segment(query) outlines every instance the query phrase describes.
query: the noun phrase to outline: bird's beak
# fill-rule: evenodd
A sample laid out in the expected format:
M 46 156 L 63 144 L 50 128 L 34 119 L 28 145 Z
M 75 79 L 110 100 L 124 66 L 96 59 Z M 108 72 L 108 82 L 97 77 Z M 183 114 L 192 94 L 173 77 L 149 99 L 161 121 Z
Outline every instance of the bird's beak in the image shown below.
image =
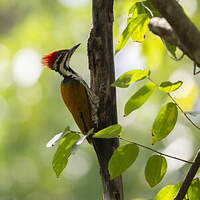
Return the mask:
M 70 49 L 69 48 L 70 57 L 80 45 L 80 43 L 76 45 Z

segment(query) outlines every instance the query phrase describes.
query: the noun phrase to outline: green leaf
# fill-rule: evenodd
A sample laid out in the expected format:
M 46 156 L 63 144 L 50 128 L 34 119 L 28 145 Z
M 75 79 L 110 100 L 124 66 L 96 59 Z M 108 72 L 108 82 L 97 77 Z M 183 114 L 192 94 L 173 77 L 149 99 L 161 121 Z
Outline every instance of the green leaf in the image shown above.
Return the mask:
M 148 12 L 138 0 L 137 2 L 133 2 L 133 3 L 129 10 L 128 14 L 131 15 L 132 18 L 136 18 L 138 15 L 143 14 L 148 14 Z
M 68 126 L 63 130 L 63 134 L 64 134 L 70 131 L 70 126 Z
M 94 128 L 90 129 L 87 133 L 87 137 L 88 136 L 94 133 Z
M 175 57 L 176 59 L 176 46 L 175 46 L 171 44 L 166 41 L 165 41 L 167 48 L 171 55 Z
M 96 133 L 95 133 L 93 137 L 96 138 L 114 138 L 120 135 L 121 131 L 122 130 L 121 125 L 117 124 L 113 125 L 112 125 L 101 130 Z
M 129 11 L 129 16 L 127 20 L 127 25 L 120 37 L 117 45 L 116 46 L 115 53 L 116 53 L 122 49 L 125 45 L 129 38 L 132 37 L 133 41 L 136 42 L 140 42 L 144 41 L 145 36 L 147 29 L 148 31 L 148 25 L 147 27 L 150 17 L 149 19 L 149 14 L 147 10 L 142 6 L 140 2 L 137 2 L 133 4 Z M 130 15 L 131 13 L 131 17 Z
M 144 5 L 148 7 L 151 11 L 152 12 L 154 17 L 161 17 L 162 19 L 162 16 L 158 10 L 152 5 L 151 0 L 145 0 L 147 1 L 143 1 Z M 146 9 L 146 12 L 150 15 L 148 16 L 152 17 L 148 11 Z
M 145 34 L 148 29 L 148 25 L 147 27 L 149 21 L 149 17 L 145 14 L 141 14 L 134 18 L 129 18 L 128 21 L 129 22 L 124 30 L 121 35 L 115 49 L 115 53 L 118 53 L 125 45 L 130 37 L 132 37 L 133 41 L 136 42 L 140 42 L 144 41 L 145 37 Z
M 148 28 L 148 24 L 150 19 L 149 19 L 148 15 L 144 14 L 141 14 L 137 16 L 137 18 L 130 19 L 132 20 L 130 22 L 131 24 L 134 28 L 131 34 L 131 39 L 132 37 L 133 42 L 140 42 L 140 43 L 144 41 L 146 32 L 147 32 Z
M 154 83 L 150 82 L 146 84 L 141 88 L 132 96 L 131 97 L 127 102 L 125 105 L 124 114 L 124 116 L 127 116 L 128 115 L 133 111 L 139 108 L 140 107 L 146 102 L 153 92 L 156 86 Z
M 129 10 L 129 16 L 128 21 L 129 19 L 130 18 L 134 18 L 141 14 L 146 14 L 150 18 L 152 17 L 150 13 L 141 3 L 141 1 L 139 2 L 138 0 L 137 2 L 133 1 L 132 3 L 133 3 L 130 9 Z M 144 0 L 142 1 L 145 6 L 149 8 L 150 11 L 151 9 L 152 14 L 153 12 L 154 17 L 162 17 L 161 15 L 158 11 L 158 10 L 153 7 L 152 3 L 148 0 L 144 1 Z M 130 16 L 131 14 L 131 17 Z
M 154 144 L 158 141 L 162 140 L 164 138 L 172 131 L 176 123 L 178 114 L 177 108 L 175 104 L 171 102 L 170 102 L 166 104 L 165 104 L 161 109 L 158 114 L 153 124 L 152 133 L 152 144 Z
M 178 81 L 174 83 L 173 83 L 169 81 L 165 81 L 167 82 L 162 82 L 159 87 L 160 90 L 166 92 L 166 93 L 170 93 L 178 89 L 183 83 L 182 81 Z
M 143 2 L 145 0 L 132 0 L 131 2 L 134 4 L 137 2 Z
M 65 136 L 61 140 L 56 152 L 54 155 L 52 164 L 54 172 L 55 172 L 57 177 L 59 177 L 59 176 L 63 170 L 66 166 L 68 161 L 68 159 L 71 154 L 71 152 L 70 151 L 75 142 L 79 140 L 80 136 L 72 131 Z
M 146 165 L 145 170 L 145 177 L 150 186 L 153 187 L 159 183 L 161 181 L 167 170 L 167 164 L 166 159 L 162 156 L 158 155 L 154 155 L 150 157 Z
M 193 180 L 192 183 L 189 188 L 187 193 L 189 198 L 187 199 L 192 200 L 196 200 L 200 199 L 200 182 L 199 178 L 197 178 Z
M 118 176 L 122 173 L 135 161 L 137 157 L 139 152 L 139 148 L 136 145 L 132 144 L 126 144 L 128 145 L 121 146 L 116 149 L 111 158 L 108 165 L 108 169 L 110 174 L 110 179 L 113 179 Z
M 112 84 L 111 86 L 114 87 L 119 87 L 124 88 L 128 87 L 131 83 L 141 80 L 145 78 L 148 78 L 150 74 L 150 70 L 146 69 L 148 70 L 135 70 L 129 71 L 123 74 L 113 83 Z
M 156 196 L 154 199 L 155 200 L 174 200 L 174 198 L 175 198 L 178 191 L 181 185 L 181 183 L 179 183 L 175 185 L 169 185 L 161 189 L 161 190 Z

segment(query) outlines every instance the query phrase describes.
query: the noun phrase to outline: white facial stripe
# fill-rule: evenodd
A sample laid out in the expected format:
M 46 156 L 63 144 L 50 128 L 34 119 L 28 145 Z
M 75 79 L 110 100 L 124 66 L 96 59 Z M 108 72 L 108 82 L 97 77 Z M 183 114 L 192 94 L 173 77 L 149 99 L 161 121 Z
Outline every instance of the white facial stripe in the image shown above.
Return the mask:
M 65 58 L 67 59 L 65 63 L 68 68 L 69 64 L 70 58 Z M 69 54 L 67 54 L 68 55 L 69 57 Z M 70 56 L 70 57 L 71 57 L 72 56 Z M 65 59 L 64 58 L 64 60 L 65 60 Z
M 59 66 L 61 67 L 59 69 L 60 71 L 64 76 L 66 74 L 66 70 L 64 68 L 65 59 L 66 59 L 68 54 L 66 52 L 66 54 L 62 60 Z
M 59 66 L 61 67 L 59 69 L 62 75 L 63 74 L 65 76 L 71 76 L 74 74 L 72 72 L 66 69 L 66 67 L 68 67 L 69 60 L 68 60 L 67 60 L 66 65 L 65 67 L 65 62 L 67 58 L 68 59 L 68 53 L 65 53 L 67 54 L 63 57 L 62 61 Z

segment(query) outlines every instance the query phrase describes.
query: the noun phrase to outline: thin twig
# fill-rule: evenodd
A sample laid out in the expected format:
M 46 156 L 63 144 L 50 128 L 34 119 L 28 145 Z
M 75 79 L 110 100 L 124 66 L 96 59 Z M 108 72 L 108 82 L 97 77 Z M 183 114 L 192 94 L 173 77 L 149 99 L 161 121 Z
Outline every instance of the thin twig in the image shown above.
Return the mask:
M 154 18 L 153 12 L 143 3 L 145 2 L 141 2 L 142 6 L 148 11 L 152 18 L 153 16 Z
M 183 113 L 190 123 L 198 129 L 200 129 L 200 127 L 195 124 L 188 116 L 177 103 L 174 98 L 169 94 L 171 93 L 168 93 L 168 95 L 176 105 L 182 113 Z
M 185 160 L 177 157 L 166 154 L 158 151 L 146 146 L 132 141 L 121 137 L 118 138 L 122 140 L 123 140 L 123 141 L 131 143 L 143 148 L 150 150 L 154 152 L 163 156 L 178 160 L 189 164 L 193 164 L 195 162 Z
M 164 39 L 162 37 L 161 39 L 166 49 L 168 56 L 172 59 L 176 61 L 179 61 L 184 57 L 185 53 L 184 55 L 183 51 L 181 56 L 177 58 L 172 55 L 169 50 Z
M 188 116 L 178 104 L 174 98 L 172 97 L 170 93 L 167 93 L 167 94 L 175 104 L 178 108 L 184 115 L 192 125 L 198 129 L 200 129 L 200 127 L 195 124 Z M 150 78 L 147 79 L 152 82 L 158 87 L 160 86 L 154 81 Z
M 159 86 L 159 85 L 149 77 L 148 76 L 148 80 L 155 84 L 158 88 Z

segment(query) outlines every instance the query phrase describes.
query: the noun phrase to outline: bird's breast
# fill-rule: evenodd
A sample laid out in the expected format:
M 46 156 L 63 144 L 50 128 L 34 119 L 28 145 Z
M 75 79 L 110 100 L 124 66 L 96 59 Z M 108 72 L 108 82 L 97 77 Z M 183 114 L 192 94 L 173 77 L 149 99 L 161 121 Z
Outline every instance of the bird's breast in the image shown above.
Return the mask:
M 91 124 L 90 107 L 87 93 L 86 89 L 83 84 L 79 81 L 74 79 L 64 79 L 61 84 L 61 94 L 64 102 L 67 107 L 71 113 L 75 121 L 80 129 L 83 133 L 87 133 L 91 128 Z

